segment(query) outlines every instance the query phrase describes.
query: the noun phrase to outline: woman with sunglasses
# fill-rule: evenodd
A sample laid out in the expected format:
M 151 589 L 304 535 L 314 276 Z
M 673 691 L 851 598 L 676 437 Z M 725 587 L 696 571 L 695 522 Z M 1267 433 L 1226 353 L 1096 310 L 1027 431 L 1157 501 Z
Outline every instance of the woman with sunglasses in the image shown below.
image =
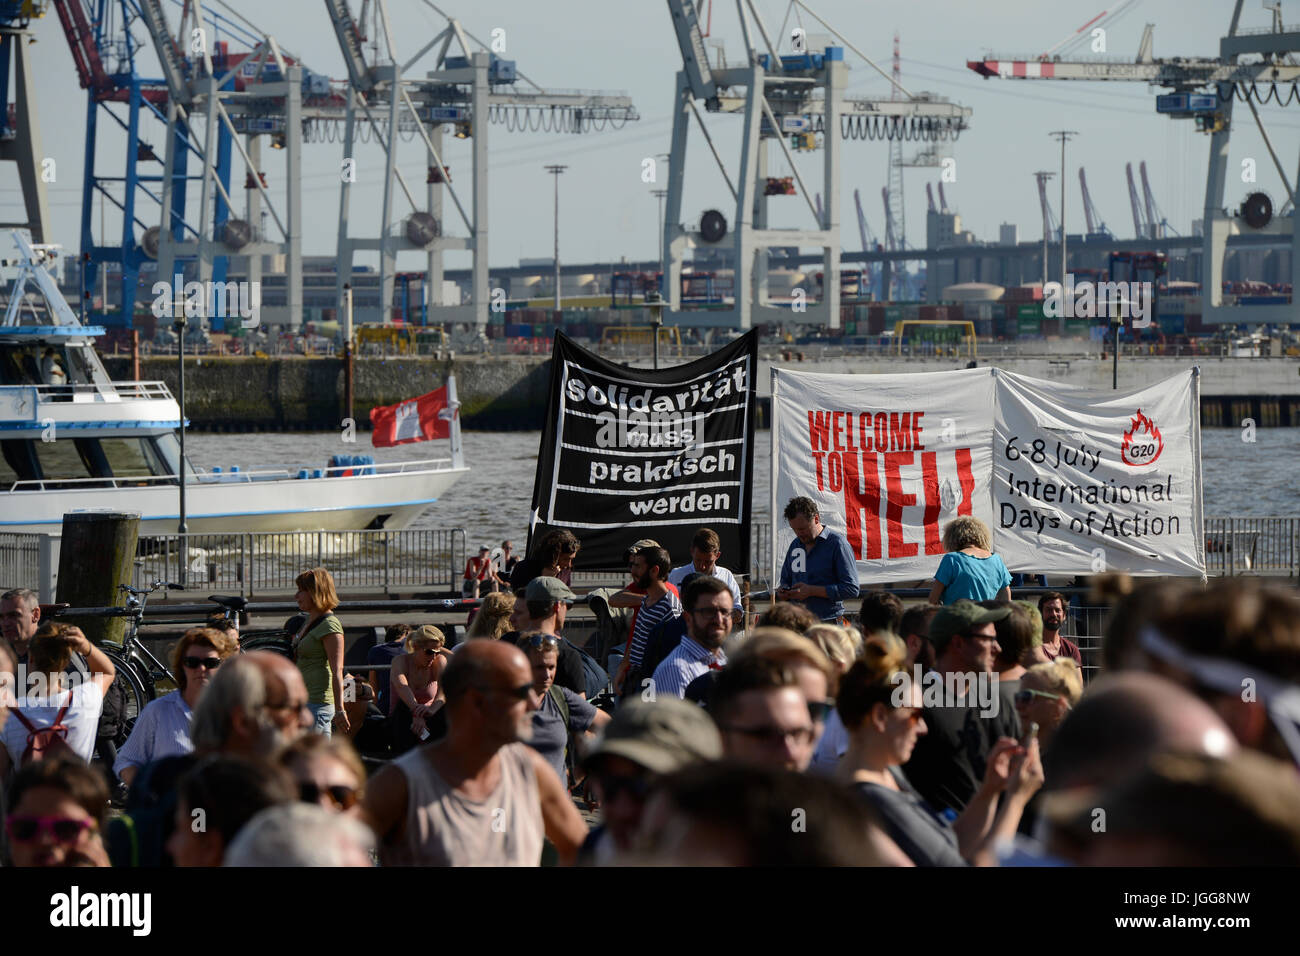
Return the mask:
M 110 863 L 101 838 L 109 796 L 103 775 L 86 765 L 65 757 L 43 760 L 27 765 L 15 775 L 11 796 L 12 808 L 4 822 L 13 865 L 19 867 L 108 867 Z
M 194 750 L 190 735 L 190 724 L 194 708 L 222 662 L 239 651 L 238 641 L 225 632 L 214 628 L 204 627 L 187 630 L 174 647 L 171 656 L 171 668 L 177 679 L 177 690 L 151 701 L 140 713 L 130 735 L 118 754 L 113 770 L 123 782 L 129 785 L 141 767 L 149 762 L 166 757 L 190 753 Z
M 999 739 L 990 752 L 986 775 L 972 800 L 955 820 L 934 811 L 909 783 L 900 768 L 910 757 L 919 737 L 927 731 L 923 716 L 922 688 L 905 672 L 906 647 L 897 637 L 876 634 L 866 640 L 863 658 L 852 665 L 841 683 L 836 707 L 849 734 L 849 745 L 836 774 L 876 811 L 889 835 L 918 866 L 960 866 L 970 862 L 986 862 L 994 842 L 1013 837 L 1026 805 L 1043 781 L 1037 741 L 1031 739 L 1027 748 L 1010 738 Z
M 1039 739 L 1044 750 L 1048 748 L 1057 729 L 1068 713 L 1083 694 L 1082 676 L 1078 665 L 1069 657 L 1059 657 L 1053 661 L 1036 665 L 1029 668 L 1019 682 L 1019 689 L 1013 697 L 1022 726 L 1028 726 L 1031 721 L 1039 725 Z
M 431 740 L 441 736 L 443 718 L 430 724 L 438 713 L 445 699 L 440 690 L 440 680 L 449 660 L 444 633 L 434 625 L 424 625 L 409 634 L 406 640 L 407 653 L 394 659 L 390 672 L 390 702 L 395 754 L 405 753 L 427 738 Z
M 279 762 L 294 778 L 302 802 L 316 804 L 329 811 L 343 813 L 356 818 L 360 817 L 360 802 L 366 777 L 364 767 L 353 746 L 346 739 L 325 737 L 318 735 L 308 735 L 299 738 L 282 752 Z

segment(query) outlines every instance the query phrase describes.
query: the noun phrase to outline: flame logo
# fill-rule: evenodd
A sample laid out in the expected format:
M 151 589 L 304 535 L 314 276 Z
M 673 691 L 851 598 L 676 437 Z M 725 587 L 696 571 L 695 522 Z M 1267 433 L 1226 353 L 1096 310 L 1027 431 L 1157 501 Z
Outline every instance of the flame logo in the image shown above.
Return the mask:
M 1155 423 L 1138 409 L 1136 415 L 1131 421 L 1131 428 L 1124 433 L 1120 453 L 1121 460 L 1127 465 L 1137 467 L 1152 465 L 1159 457 L 1163 450 L 1163 440 L 1160 432 Z

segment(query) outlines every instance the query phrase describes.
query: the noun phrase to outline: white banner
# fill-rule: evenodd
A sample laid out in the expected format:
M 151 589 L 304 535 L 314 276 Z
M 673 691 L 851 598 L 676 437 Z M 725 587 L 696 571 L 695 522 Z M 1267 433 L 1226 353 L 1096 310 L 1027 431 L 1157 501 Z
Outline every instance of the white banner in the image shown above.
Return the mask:
M 944 372 L 885 375 L 834 375 L 772 370 L 772 464 L 773 562 L 778 566 L 794 537 L 781 515 L 788 499 L 804 494 L 817 503 L 825 523 L 848 537 L 863 583 L 932 578 L 943 555 L 941 528 L 956 515 L 975 515 L 992 529 L 994 549 L 1012 571 L 1081 574 L 1121 571 L 1142 575 L 1204 575 L 1198 372 L 1194 369 L 1145 388 L 1094 392 L 987 368 Z

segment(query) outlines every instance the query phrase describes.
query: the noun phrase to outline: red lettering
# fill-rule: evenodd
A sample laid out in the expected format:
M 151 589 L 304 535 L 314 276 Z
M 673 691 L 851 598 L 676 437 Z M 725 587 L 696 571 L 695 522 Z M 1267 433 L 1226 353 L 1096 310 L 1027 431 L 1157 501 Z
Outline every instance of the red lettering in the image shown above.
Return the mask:
M 872 443 L 870 435 L 871 417 L 871 413 L 861 413 L 859 416 L 859 431 L 860 447 L 863 452 L 872 451 Z
M 972 515 L 972 499 L 975 483 L 972 472 L 972 456 L 969 448 L 958 448 L 955 453 L 962 493 L 962 497 L 957 509 L 959 515 Z
M 886 494 L 887 498 L 886 515 L 889 539 L 889 558 L 908 557 L 915 556 L 918 552 L 918 544 L 904 542 L 903 537 L 902 515 L 904 507 L 916 504 L 916 496 L 902 494 L 899 466 L 913 464 L 914 456 L 912 452 L 890 452 L 885 455 Z
M 842 426 L 842 422 L 845 413 L 841 412 L 834 412 L 832 415 L 832 426 L 831 433 L 835 451 L 843 450 L 840 435 Z
M 940 555 L 944 553 L 940 533 L 938 520 L 941 512 L 941 506 L 937 466 L 937 455 L 933 452 L 922 453 L 922 467 L 925 505 L 923 515 L 926 555 Z
M 912 422 L 912 446 L 913 450 L 924 450 L 925 446 L 920 442 L 921 423 L 921 419 L 925 413 L 923 412 L 914 412 Z
M 824 490 L 823 469 L 823 457 L 828 453 L 822 452 L 812 452 L 815 462 L 818 486 L 818 490 Z
M 810 433 L 810 446 L 813 451 L 828 449 L 828 428 L 830 424 L 830 414 L 823 412 L 815 412 L 810 409 L 808 413 Z
M 831 492 L 838 493 L 841 489 L 843 481 L 843 477 L 841 465 L 841 454 L 833 452 L 827 454 L 827 480 Z
M 903 413 L 900 417 L 899 413 L 890 413 L 891 450 L 898 451 L 905 451 L 910 449 L 910 413 Z
M 879 522 L 880 492 L 876 453 L 866 452 L 861 455 L 861 466 L 858 455 L 842 455 L 846 525 L 846 537 L 856 557 L 862 560 L 878 560 L 883 555 Z M 866 520 L 862 519 L 865 511 Z
M 888 421 L 887 413 L 879 412 L 874 416 L 874 433 L 875 443 L 874 447 L 877 452 L 886 452 L 889 446 Z

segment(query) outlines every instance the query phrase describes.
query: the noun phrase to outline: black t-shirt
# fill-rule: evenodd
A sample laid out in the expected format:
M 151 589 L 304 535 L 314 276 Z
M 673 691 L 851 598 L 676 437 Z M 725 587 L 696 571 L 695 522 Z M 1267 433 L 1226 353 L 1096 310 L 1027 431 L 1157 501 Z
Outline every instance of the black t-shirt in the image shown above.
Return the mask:
M 584 664 L 581 656 L 573 646 L 562 640 L 559 645 L 556 675 L 554 681 L 555 685 L 566 688 L 577 694 L 585 696 L 587 688 Z M 519 647 L 520 631 L 511 631 L 502 635 L 501 640 L 510 642 Z
M 999 685 L 996 701 L 997 714 L 986 717 L 981 716 L 982 707 L 972 700 L 969 706 L 949 707 L 925 707 L 923 712 L 928 732 L 920 737 L 910 759 L 903 768 L 908 780 L 925 801 L 936 810 L 950 808 L 960 813 L 974 795 L 985 774 L 987 758 L 995 742 L 1001 737 L 1019 738 L 1021 732 L 1020 721 L 1010 694 Z

